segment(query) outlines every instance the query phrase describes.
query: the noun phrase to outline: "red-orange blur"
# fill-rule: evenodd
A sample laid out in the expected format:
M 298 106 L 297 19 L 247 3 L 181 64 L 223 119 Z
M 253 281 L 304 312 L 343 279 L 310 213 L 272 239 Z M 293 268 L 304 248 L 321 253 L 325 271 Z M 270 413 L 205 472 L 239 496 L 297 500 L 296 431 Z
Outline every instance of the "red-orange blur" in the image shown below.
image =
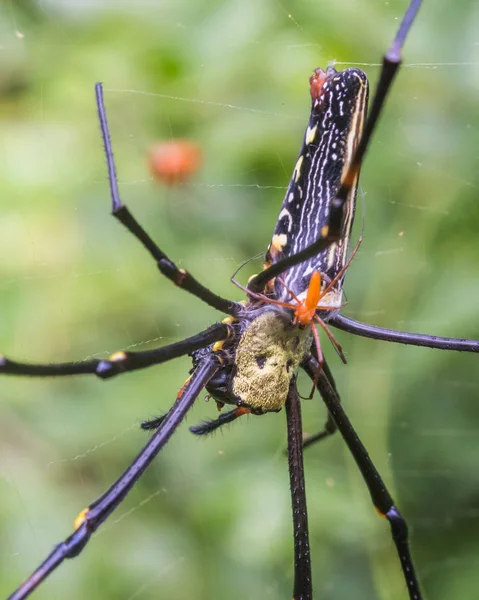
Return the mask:
M 328 78 L 328 76 L 326 72 L 319 68 L 317 68 L 313 73 L 310 78 L 310 93 L 313 101 L 319 99 L 322 92 L 322 87 L 324 83 Z
M 198 145 L 194 142 L 186 140 L 177 139 L 158 143 L 152 147 L 149 153 L 149 166 L 152 176 L 157 180 L 168 185 L 175 185 L 183 183 L 189 179 L 198 171 L 202 163 L 202 153 Z

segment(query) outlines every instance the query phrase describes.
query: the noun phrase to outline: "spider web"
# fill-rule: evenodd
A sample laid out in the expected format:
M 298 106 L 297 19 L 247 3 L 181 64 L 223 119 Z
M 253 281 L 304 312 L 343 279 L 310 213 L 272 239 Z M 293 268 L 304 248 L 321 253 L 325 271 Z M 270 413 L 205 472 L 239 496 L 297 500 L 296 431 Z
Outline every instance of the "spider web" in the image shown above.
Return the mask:
M 265 250 L 299 149 L 309 109 L 307 78 L 313 67 L 335 60 L 338 68 L 357 63 L 373 81 L 378 77 L 380 56 L 390 41 L 406 3 L 276 1 L 125 2 L 50 2 L 3 4 L 0 21 L 2 152 L 0 251 L 2 255 L 0 347 L 9 356 L 35 361 L 76 360 L 105 356 L 118 349 L 144 349 L 170 343 L 209 326 L 219 315 L 161 279 L 145 252 L 110 218 L 104 165 L 93 100 L 93 81 L 103 80 L 123 200 L 171 257 L 224 297 L 242 298 L 228 278 L 244 260 Z M 440 335 L 477 338 L 478 137 L 477 98 L 479 84 L 478 13 L 471 2 L 458 6 L 424 6 L 407 44 L 404 64 L 362 173 L 365 238 L 346 278 L 347 315 L 377 325 Z M 183 426 L 122 506 L 105 523 L 81 557 L 60 568 L 36 598 L 286 598 L 292 591 L 292 531 L 286 470 L 284 414 L 247 419 L 208 440 L 196 440 Z M 350 363 L 344 367 L 324 343 L 347 412 L 411 526 L 413 555 L 428 598 L 473 597 L 478 585 L 478 385 L 474 356 L 389 345 L 337 333 Z M 87 378 L 51 381 L 3 380 L 0 407 L 0 525 L 3 543 L 0 564 L 0 590 L 5 597 L 70 529 L 74 516 L 109 485 L 146 441 L 137 422 L 167 410 L 191 367 L 187 358 L 105 383 Z M 324 598 L 404 598 L 406 594 L 386 525 L 376 517 L 354 464 L 338 436 L 307 452 L 306 463 L 315 595 Z M 146 151 L 155 140 L 179 137 L 197 140 L 204 154 L 204 168 L 188 185 L 168 190 L 153 181 L 146 167 Z M 319 400 L 303 403 L 305 431 L 319 430 L 325 416 Z M 188 425 L 215 415 L 216 407 L 201 398 L 187 419 Z M 261 266 L 257 261 L 240 272 L 243 282 Z

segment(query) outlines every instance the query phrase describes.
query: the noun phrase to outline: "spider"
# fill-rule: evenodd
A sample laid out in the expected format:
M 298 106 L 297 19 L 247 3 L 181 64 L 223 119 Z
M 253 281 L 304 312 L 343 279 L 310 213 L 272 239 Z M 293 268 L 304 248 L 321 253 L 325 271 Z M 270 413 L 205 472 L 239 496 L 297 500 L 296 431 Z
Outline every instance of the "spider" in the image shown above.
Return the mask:
M 101 84 L 95 89 L 107 160 L 114 215 L 143 245 L 155 260 L 162 274 L 209 305 L 229 315 L 225 320 L 186 340 L 155 350 L 134 353 L 117 352 L 108 359 L 50 365 L 30 365 L 3 358 L 0 373 L 42 377 L 94 373 L 106 379 L 128 371 L 145 368 L 188 353 L 192 354 L 194 370 L 178 394 L 176 402 L 165 416 L 146 422 L 143 428 L 153 430 L 154 434 L 134 463 L 105 494 L 80 513 L 75 522 L 75 532 L 63 543 L 58 545 L 45 561 L 11 597 L 16 599 L 26 597 L 66 558 L 74 557 L 81 552 L 95 529 L 109 516 L 174 432 L 204 387 L 220 405 L 233 404 L 235 408 L 216 419 L 192 428 L 194 433 L 204 434 L 248 413 L 260 415 L 286 408 L 288 424 L 288 447 L 293 506 L 295 568 L 294 597 L 298 600 L 312 598 L 309 547 L 302 458 L 301 420 L 295 373 L 301 367 L 316 384 L 327 406 L 329 418 L 323 431 L 308 439 L 309 443 L 340 431 L 359 466 L 378 512 L 389 521 L 403 570 L 409 598 L 421 598 L 421 593 L 409 551 L 406 525 L 343 410 L 327 363 L 322 361 L 318 345 L 313 343 L 312 317 L 298 324 L 295 313 L 318 283 L 317 273 L 321 273 L 329 303 L 319 303 L 313 314 L 330 325 L 377 339 L 447 349 L 479 352 L 479 342 L 472 340 L 457 340 L 385 330 L 353 321 L 338 312 L 342 305 L 342 279 L 353 219 L 355 195 L 360 166 L 389 87 L 400 63 L 400 51 L 420 2 L 412 0 L 391 50 L 387 53 L 380 82 L 364 129 L 367 91 L 365 76 L 358 69 L 316 71 L 311 83 L 313 111 L 304 142 L 267 255 L 265 270 L 249 282 L 247 304 L 240 304 L 221 298 L 203 286 L 186 271 L 178 268 L 154 242 L 120 201 L 103 100 Z M 325 150 L 324 140 L 333 129 L 321 122 L 334 103 L 345 103 L 345 118 L 333 152 L 316 161 Z M 322 185 L 313 178 L 326 173 L 329 195 L 306 192 L 308 177 L 312 179 L 311 189 L 318 190 Z M 304 207 L 310 201 L 314 209 L 307 214 L 317 214 L 317 222 L 306 224 Z M 355 83 L 350 89 L 347 78 Z

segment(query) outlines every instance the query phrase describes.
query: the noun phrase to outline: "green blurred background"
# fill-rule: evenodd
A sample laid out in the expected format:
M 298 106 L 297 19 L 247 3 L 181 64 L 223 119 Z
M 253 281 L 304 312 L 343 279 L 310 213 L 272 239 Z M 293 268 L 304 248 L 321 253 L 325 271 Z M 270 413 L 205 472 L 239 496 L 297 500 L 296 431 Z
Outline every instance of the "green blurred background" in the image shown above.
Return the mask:
M 47 0 L 35 3 L 4 0 L 0 6 L 0 308 L 0 349 L 9 356 L 32 361 L 79 360 L 125 348 L 145 349 L 180 339 L 212 324 L 220 315 L 163 280 L 142 248 L 111 217 L 105 167 L 94 103 L 93 83 L 103 81 L 123 200 L 170 256 L 222 295 L 242 299 L 228 279 L 240 262 L 266 249 L 301 142 L 309 110 L 308 78 L 313 68 L 336 61 L 361 63 L 372 82 L 378 77 L 380 58 L 394 34 L 407 2 L 367 0 L 156 0 Z M 379 325 L 440 335 L 479 338 L 479 177 L 479 10 L 476 2 L 426 2 L 406 46 L 405 61 L 360 179 L 366 203 L 365 240 L 347 275 L 348 315 Z M 290 599 L 292 586 L 292 530 L 285 456 L 285 418 L 282 414 L 246 419 L 206 440 L 194 438 L 184 425 L 133 491 L 78 558 L 63 565 L 36 594 L 36 599 Z M 347 411 L 410 524 L 414 556 L 427 600 L 479 597 L 479 357 L 361 340 L 338 332 L 350 364 L 343 366 L 328 344 L 324 344 Z M 103 491 L 126 466 L 146 440 L 138 421 L 168 410 L 190 367 L 188 358 L 106 382 L 87 377 L 58 380 L 2 379 L 0 402 L 0 596 L 5 597 L 70 532 L 75 515 Z M 375 516 L 365 486 L 338 435 L 308 452 L 306 462 L 315 599 L 403 600 L 407 595 L 386 523 Z M 205 166 L 190 185 L 168 190 L 151 180 L 146 164 L 147 150 L 156 139 L 185 136 L 198 142 L 204 152 Z M 319 399 L 303 403 L 305 431 L 317 431 L 326 417 Z M 215 406 L 200 399 L 188 417 L 189 425 L 216 414 Z M 242 272 L 244 280 L 260 263 Z

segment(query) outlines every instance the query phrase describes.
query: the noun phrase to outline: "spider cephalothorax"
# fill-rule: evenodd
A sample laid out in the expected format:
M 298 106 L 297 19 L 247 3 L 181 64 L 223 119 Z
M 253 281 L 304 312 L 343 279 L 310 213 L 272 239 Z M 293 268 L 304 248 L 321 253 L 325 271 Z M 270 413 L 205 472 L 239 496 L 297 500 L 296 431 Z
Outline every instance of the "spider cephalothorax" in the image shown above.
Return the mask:
M 245 407 L 255 414 L 281 410 L 284 406 L 292 377 L 311 346 L 312 335 L 310 327 L 306 329 L 294 325 L 291 311 L 278 307 L 266 304 L 255 308 L 245 307 L 244 314 L 237 319 L 227 319 L 230 326 L 231 335 L 224 341 L 214 344 L 211 349 L 202 349 L 193 353 L 194 366 L 204 356 L 205 352 L 213 350 L 220 358 L 222 365 L 207 386 L 207 391 L 219 402 Z

